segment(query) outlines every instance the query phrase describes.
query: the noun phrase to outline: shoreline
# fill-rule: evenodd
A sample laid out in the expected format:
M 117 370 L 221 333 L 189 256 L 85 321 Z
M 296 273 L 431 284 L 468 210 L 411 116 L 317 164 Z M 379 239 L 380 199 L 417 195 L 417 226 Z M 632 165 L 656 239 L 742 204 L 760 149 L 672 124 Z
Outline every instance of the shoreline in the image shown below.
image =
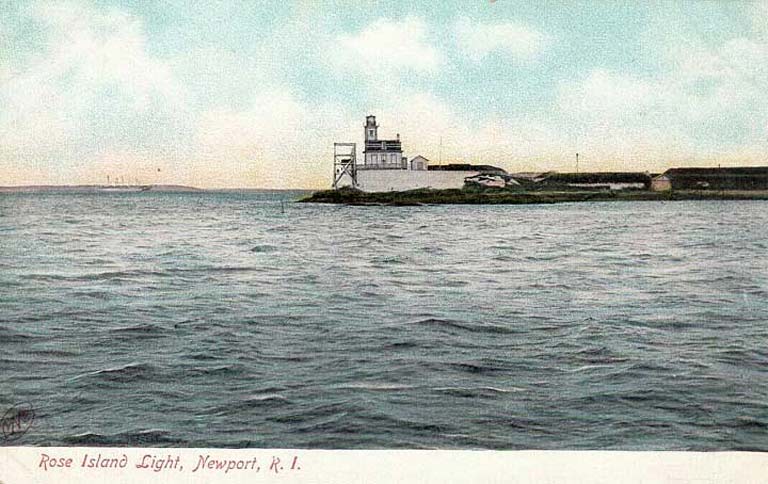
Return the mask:
M 7 186 L 0 186 L 0 193 L 36 193 L 59 192 L 91 192 L 108 191 L 112 188 L 120 189 L 126 187 L 133 188 L 139 186 L 150 187 L 146 191 L 154 191 L 171 192 L 175 191 L 182 192 L 204 191 L 202 189 L 190 186 L 171 184 L 155 184 L 125 185 L 109 185 L 87 184 L 80 185 L 29 185 Z
M 317 203 L 372 206 L 413 206 L 439 204 L 544 204 L 578 202 L 611 201 L 676 201 L 699 200 L 768 200 L 768 191 L 702 190 L 672 191 L 657 192 L 642 190 L 610 191 L 512 191 L 501 189 L 478 190 L 450 189 L 437 190 L 423 189 L 405 191 L 377 192 L 366 192 L 350 189 L 318 191 L 300 200 L 301 203 Z
M 217 188 L 202 188 L 193 186 L 166 184 L 147 184 L 150 188 L 145 192 L 208 192 L 212 193 L 243 192 L 265 192 L 269 193 L 294 192 L 303 192 L 307 193 L 315 191 L 313 189 L 303 188 L 257 188 L 247 187 L 241 188 L 237 187 Z M 54 193 L 77 192 L 92 193 L 104 191 L 105 185 L 25 185 L 21 186 L 0 186 L 0 193 Z

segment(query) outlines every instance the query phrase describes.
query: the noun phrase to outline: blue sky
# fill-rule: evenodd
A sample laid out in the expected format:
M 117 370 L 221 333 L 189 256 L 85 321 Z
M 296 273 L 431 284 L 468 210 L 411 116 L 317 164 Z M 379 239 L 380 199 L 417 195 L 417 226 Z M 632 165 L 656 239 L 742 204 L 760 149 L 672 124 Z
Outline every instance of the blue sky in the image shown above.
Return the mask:
M 100 183 L 109 175 L 156 183 L 181 183 L 207 187 L 323 187 L 330 182 L 332 141 L 361 141 L 364 115 L 377 114 L 384 135 L 401 134 L 407 156 L 423 155 L 432 160 L 492 163 L 513 171 L 572 170 L 575 153 L 580 152 L 582 169 L 659 171 L 672 166 L 767 164 L 768 146 L 768 2 L 705 1 L 615 2 L 600 1 L 542 2 L 467 0 L 432 2 L 358 0 L 274 2 L 196 1 L 2 2 L 0 8 L 0 185 L 47 183 Z

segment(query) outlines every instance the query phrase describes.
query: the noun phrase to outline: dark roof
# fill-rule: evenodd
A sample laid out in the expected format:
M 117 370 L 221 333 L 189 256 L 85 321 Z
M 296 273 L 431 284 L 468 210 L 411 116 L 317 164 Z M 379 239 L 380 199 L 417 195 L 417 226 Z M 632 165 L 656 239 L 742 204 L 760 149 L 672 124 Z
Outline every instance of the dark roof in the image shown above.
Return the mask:
M 768 176 L 768 167 L 727 167 L 723 168 L 674 168 L 667 170 L 664 174 L 670 177 L 693 176 L 695 177 L 708 176 Z
M 458 164 L 448 164 L 446 165 L 429 165 L 427 170 L 440 171 L 477 171 L 481 173 L 506 174 L 507 172 L 503 169 L 489 165 Z
M 637 172 L 596 172 L 592 173 L 553 173 L 546 176 L 545 182 L 552 183 L 645 183 L 649 183 L 651 178 L 650 174 Z
M 768 190 L 768 167 L 731 167 L 727 168 L 673 168 L 664 173 L 670 181 L 673 189 L 710 189 L 759 190 Z

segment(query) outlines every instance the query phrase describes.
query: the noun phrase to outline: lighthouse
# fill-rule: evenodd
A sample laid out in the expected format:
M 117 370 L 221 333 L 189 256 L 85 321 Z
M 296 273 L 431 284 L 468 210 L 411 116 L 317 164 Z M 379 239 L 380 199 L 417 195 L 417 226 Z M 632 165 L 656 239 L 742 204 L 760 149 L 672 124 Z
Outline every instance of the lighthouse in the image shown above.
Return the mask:
M 334 143 L 334 170 L 333 187 L 337 189 L 346 186 L 369 192 L 399 191 L 428 188 L 437 189 L 459 189 L 463 187 L 466 179 L 477 175 L 490 173 L 494 175 L 507 174 L 502 169 L 487 165 L 456 164 L 438 165 L 430 165 L 429 160 L 423 156 L 418 155 L 409 160 L 404 157 L 399 133 L 394 139 L 379 139 L 378 126 L 375 115 L 366 115 L 364 126 L 364 145 L 362 162 L 357 161 L 357 143 Z
M 364 137 L 365 142 L 364 153 L 364 158 L 362 166 L 358 166 L 359 169 L 391 169 L 402 170 L 407 169 L 407 164 L 403 154 L 399 133 L 396 139 L 392 140 L 380 140 L 378 137 L 378 125 L 376 121 L 376 117 L 370 114 L 366 117 Z

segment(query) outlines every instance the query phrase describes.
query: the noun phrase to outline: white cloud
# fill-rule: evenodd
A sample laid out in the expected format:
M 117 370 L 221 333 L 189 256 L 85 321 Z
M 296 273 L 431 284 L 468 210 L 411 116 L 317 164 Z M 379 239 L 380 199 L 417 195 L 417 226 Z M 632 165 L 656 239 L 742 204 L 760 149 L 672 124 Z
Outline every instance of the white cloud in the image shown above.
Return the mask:
M 643 153 L 649 160 L 655 157 L 651 145 L 668 146 L 671 152 L 679 147 L 690 145 L 688 130 L 693 117 L 697 113 L 694 100 L 690 99 L 677 79 L 653 76 L 635 76 L 603 69 L 596 69 L 589 72 L 584 78 L 560 83 L 556 108 L 559 112 L 555 114 L 573 135 L 572 148 L 589 143 L 607 159 L 615 159 L 622 153 L 630 153 L 634 145 L 638 153 Z M 602 146 L 595 148 L 598 141 Z
M 400 104 L 385 103 L 373 107 L 372 112 L 376 115 L 384 136 L 392 136 L 396 133 L 401 134 L 404 154 L 410 158 L 417 155 L 425 156 L 434 163 L 482 163 L 493 164 L 509 170 L 551 169 L 553 157 L 559 156 L 562 136 L 537 119 L 518 114 L 514 116 L 479 116 L 464 112 L 452 106 L 448 101 L 426 92 L 414 92 L 402 95 Z
M 443 32 L 421 18 L 378 19 L 355 31 L 338 34 L 329 24 L 295 20 L 275 28 L 251 50 L 229 50 L 204 43 L 184 47 L 173 59 L 163 59 L 151 53 L 141 19 L 116 9 L 99 8 L 80 3 L 38 3 L 26 10 L 43 35 L 43 48 L 18 58 L 0 57 L 0 168 L 4 183 L 29 180 L 100 181 L 108 174 L 133 175 L 158 165 L 166 181 L 206 186 L 328 186 L 333 141 L 361 141 L 363 116 L 370 112 L 378 116 L 385 136 L 401 133 L 407 156 L 421 154 L 437 161 L 442 146 L 442 161 L 494 163 L 512 170 L 572 168 L 573 153 L 581 152 L 585 169 L 652 169 L 691 159 L 764 159 L 768 120 L 768 41 L 754 32 L 765 31 L 765 5 L 755 5 L 754 29 L 718 45 L 693 39 L 671 42 L 667 36 L 657 36 L 662 47 L 676 45 L 669 57 L 658 56 L 659 72 L 619 72 L 604 68 L 583 69 L 584 77 L 558 84 L 553 106 L 527 106 L 515 112 L 472 112 L 465 96 L 452 97 L 444 82 L 438 82 L 445 98 L 428 91 L 441 74 L 461 75 L 461 63 L 503 59 L 528 63 L 544 53 L 552 40 L 528 25 L 460 19 Z M 301 71 L 320 89 L 328 89 L 326 73 L 312 69 L 319 63 L 339 70 L 343 106 L 307 101 L 315 95 L 289 85 Z M 0 50 L 7 37 L 0 24 Z M 17 162 L 26 166 L 26 176 L 13 166 Z M 448 46 L 456 48 L 460 56 L 446 54 Z M 542 79 L 542 91 L 550 89 L 549 79 Z M 544 104 L 551 93 L 541 93 Z M 730 135 L 734 145 L 724 146 Z
M 302 121 L 307 115 L 307 109 L 294 99 L 289 92 L 282 90 L 267 90 L 256 95 L 250 108 L 246 111 L 228 110 L 214 110 L 203 114 L 199 123 L 197 140 L 204 151 L 218 155 L 225 153 L 249 156 L 266 156 L 272 158 L 279 158 L 298 143 L 302 127 Z M 283 142 L 285 147 L 281 149 Z
M 698 149 L 689 132 L 693 114 L 692 103 L 679 80 L 675 78 L 644 76 L 633 76 L 602 69 L 595 69 L 582 79 L 561 84 L 558 102 L 561 122 L 569 127 L 573 134 L 568 147 L 571 152 L 581 152 L 584 169 L 615 169 L 654 170 L 663 169 L 674 160 L 678 163 L 695 153 Z
M 672 61 L 676 71 L 676 80 L 683 83 L 692 96 L 696 97 L 697 111 L 706 113 L 736 111 L 743 112 L 756 109 L 761 104 L 765 105 L 768 101 L 768 66 L 765 61 L 768 57 L 768 42 L 755 40 L 743 37 L 731 39 L 714 48 L 691 47 L 675 49 L 672 55 Z
M 356 33 L 339 35 L 331 43 L 323 45 L 324 55 L 331 65 L 363 71 L 371 75 L 380 76 L 390 76 L 399 71 L 435 71 L 443 62 L 443 56 L 430 42 L 428 26 L 422 19 L 411 17 L 398 21 L 380 19 L 375 21 Z
M 494 51 L 510 57 L 521 60 L 531 60 L 541 53 L 549 42 L 545 35 L 530 27 L 514 23 L 484 23 L 471 21 L 465 18 L 458 21 L 454 27 L 456 41 L 460 49 L 471 59 L 475 61 L 480 61 Z
M 13 66 L 14 76 L 2 85 L 0 99 L 0 170 L 3 184 L 36 183 L 101 183 L 110 175 L 156 183 L 179 183 L 205 187 L 323 187 L 330 183 L 333 141 L 356 139 L 361 121 L 341 106 L 310 105 L 297 98 L 288 87 L 270 88 L 269 75 L 250 70 L 239 57 L 223 55 L 212 49 L 203 52 L 204 67 L 199 67 L 200 58 L 160 59 L 150 54 L 141 20 L 120 11 L 99 9 L 76 3 L 39 3 L 28 9 L 29 17 L 42 27 L 47 43 L 35 56 Z M 235 107 L 243 94 L 196 102 L 176 76 L 173 68 L 186 73 L 207 74 L 198 87 L 201 93 L 212 92 L 206 83 L 229 82 L 228 86 L 253 91 L 252 102 L 244 107 Z M 224 71 L 238 79 L 218 79 Z
M 602 69 L 594 69 L 583 79 L 561 84 L 558 101 L 562 122 L 577 133 L 572 142 L 575 150 L 588 153 L 604 167 L 643 169 L 664 169 L 673 164 L 680 165 L 711 163 L 720 160 L 748 163 L 765 162 L 761 157 L 748 157 L 760 151 L 757 146 L 764 136 L 763 128 L 768 120 L 768 93 L 760 89 L 755 77 L 761 68 L 748 70 L 745 60 L 754 55 L 755 45 L 738 40 L 724 43 L 716 52 L 703 51 L 680 58 L 685 60 L 663 75 L 632 76 Z M 747 125 L 732 126 L 734 119 Z
M 146 152 L 133 158 L 147 157 L 146 148 L 153 145 L 159 150 L 158 158 L 165 157 L 175 150 L 167 147 L 168 143 L 182 143 L 188 120 L 186 91 L 176 80 L 167 64 L 149 54 L 142 23 L 136 18 L 116 10 L 101 10 L 76 2 L 47 2 L 34 4 L 26 10 L 29 19 L 41 27 L 45 42 L 40 50 L 32 56 L 13 61 L 13 75 L 6 79 L 0 91 L 0 153 L 3 162 L 15 165 L 4 171 L 14 182 L 14 172 L 24 173 L 23 164 L 49 164 L 47 182 L 75 179 L 76 174 L 87 177 L 80 182 L 95 182 L 98 162 L 110 153 L 130 149 Z M 137 168 L 127 161 L 122 171 L 130 178 L 137 174 Z M 87 169 L 80 169 L 90 161 L 94 164 L 93 176 L 89 178 Z
M 147 54 L 145 34 L 141 20 L 116 10 L 100 11 L 77 3 L 59 2 L 38 4 L 33 10 L 34 17 L 48 27 L 50 32 L 48 49 L 43 60 L 47 64 L 44 71 L 39 63 L 31 69 L 47 79 L 61 80 L 65 75 L 71 78 L 70 84 L 76 84 L 81 88 L 89 88 L 111 84 L 116 84 L 133 98 L 137 109 L 145 109 L 153 96 L 161 96 L 176 101 L 183 93 L 166 64 Z
M 759 32 L 764 33 L 768 33 L 768 2 L 764 1 L 757 1 L 752 3 L 752 8 L 751 15 L 753 28 Z
M 363 131 L 354 127 L 363 123 L 340 106 L 310 105 L 301 101 L 286 88 L 265 88 L 255 96 L 250 106 L 242 110 L 212 110 L 202 116 L 198 127 L 195 145 L 196 156 L 191 170 L 196 178 L 193 183 L 209 186 L 233 186 L 233 182 L 242 186 L 296 188 L 305 187 L 327 187 L 330 182 L 333 142 L 355 140 Z
M 598 116 L 603 119 L 607 118 L 614 122 L 627 116 L 636 115 L 651 108 L 657 101 L 657 97 L 661 95 L 652 81 L 636 78 L 602 69 L 594 69 L 585 79 L 574 82 L 568 82 L 561 85 L 560 94 L 560 107 L 566 112 L 574 113 L 581 117 L 587 116 L 591 117 Z

